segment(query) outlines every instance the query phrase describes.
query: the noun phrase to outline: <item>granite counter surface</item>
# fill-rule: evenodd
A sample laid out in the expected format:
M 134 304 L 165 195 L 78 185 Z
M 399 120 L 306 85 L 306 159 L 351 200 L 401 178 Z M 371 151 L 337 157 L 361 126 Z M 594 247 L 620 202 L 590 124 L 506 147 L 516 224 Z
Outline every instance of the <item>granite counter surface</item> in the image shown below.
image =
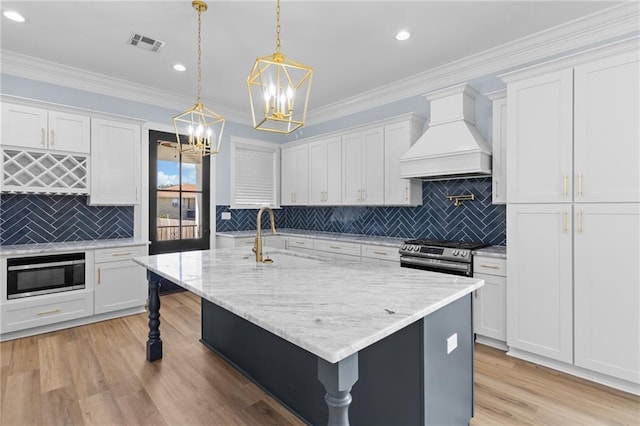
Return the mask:
M 484 248 L 472 251 L 474 256 L 478 256 L 498 258 L 505 259 L 507 258 L 506 250 L 506 246 L 490 246 Z
M 277 235 L 286 236 L 307 237 L 311 238 L 345 242 L 352 242 L 364 244 L 374 244 L 383 246 L 398 247 L 407 239 L 395 237 L 366 235 L 360 234 L 346 234 L 331 232 L 282 228 L 277 230 Z M 253 230 L 247 231 L 216 232 L 217 236 L 232 238 L 255 237 L 257 231 Z M 267 236 L 271 235 L 269 228 L 263 231 L 263 236 Z
M 256 264 L 254 254 L 247 248 L 239 248 L 164 254 L 133 259 L 149 270 L 272 333 L 332 363 L 339 361 L 485 285 L 483 280 L 404 268 L 397 265 L 374 265 L 357 261 L 334 260 L 265 247 L 265 251 L 274 260 L 274 264 Z
M 0 255 L 5 256 L 27 255 L 40 254 L 48 254 L 64 252 L 98 249 L 135 246 L 142 245 L 148 245 L 149 241 L 146 240 L 127 238 L 121 239 L 95 240 L 62 242 L 52 243 L 41 243 L 14 245 L 10 245 L 0 246 Z

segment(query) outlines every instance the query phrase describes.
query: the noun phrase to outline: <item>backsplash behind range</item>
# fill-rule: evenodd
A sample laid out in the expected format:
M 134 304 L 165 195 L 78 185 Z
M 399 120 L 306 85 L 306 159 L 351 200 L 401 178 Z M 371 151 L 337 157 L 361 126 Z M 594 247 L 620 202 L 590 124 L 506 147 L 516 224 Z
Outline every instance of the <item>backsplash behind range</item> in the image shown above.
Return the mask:
M 506 205 L 495 205 L 491 203 L 491 178 L 475 178 L 423 182 L 423 205 L 415 207 L 286 207 L 275 211 L 277 227 L 353 234 L 380 235 L 405 238 L 425 238 L 439 240 L 474 241 L 492 245 L 506 245 Z M 221 220 L 221 212 L 231 211 L 228 206 L 217 206 L 217 231 L 224 232 L 255 229 L 255 210 L 232 210 L 232 220 Z M 446 199 L 446 195 L 474 193 L 476 197 L 476 201 L 467 201 L 457 207 L 450 201 Z

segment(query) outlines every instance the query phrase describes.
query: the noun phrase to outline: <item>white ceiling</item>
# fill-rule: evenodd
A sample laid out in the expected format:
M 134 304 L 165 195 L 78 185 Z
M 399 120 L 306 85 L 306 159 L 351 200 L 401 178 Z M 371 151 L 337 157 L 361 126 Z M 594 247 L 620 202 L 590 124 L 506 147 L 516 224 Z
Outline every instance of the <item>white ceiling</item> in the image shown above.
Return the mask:
M 311 111 L 340 101 L 468 56 L 616 5 L 609 1 L 315 1 L 281 0 L 282 52 L 290 58 L 314 67 L 315 71 L 309 107 Z M 1 18 L 1 50 L 14 52 L 170 92 L 184 97 L 187 106 L 195 100 L 197 15 L 189 0 L 173 1 L 0 1 L 0 9 L 20 11 L 28 20 L 23 25 Z M 208 11 L 203 14 L 203 98 L 210 108 L 234 111 L 248 111 L 248 99 L 245 81 L 256 57 L 273 53 L 275 49 L 275 1 L 237 1 L 210 1 Z M 158 54 L 128 46 L 127 41 L 133 31 L 167 43 Z M 398 43 L 393 36 L 400 29 L 408 29 L 414 36 L 407 41 Z M 176 61 L 188 66 L 188 71 L 180 74 L 171 68 Z

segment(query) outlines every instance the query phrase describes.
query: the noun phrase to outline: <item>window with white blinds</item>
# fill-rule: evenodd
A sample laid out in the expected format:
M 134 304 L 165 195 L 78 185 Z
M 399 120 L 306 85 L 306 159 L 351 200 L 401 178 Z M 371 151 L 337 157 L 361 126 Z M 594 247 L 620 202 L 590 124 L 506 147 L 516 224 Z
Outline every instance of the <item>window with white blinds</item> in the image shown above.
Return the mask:
M 267 142 L 237 138 L 232 138 L 231 143 L 231 208 L 257 208 L 265 206 L 274 207 L 279 207 L 279 149 L 279 145 Z

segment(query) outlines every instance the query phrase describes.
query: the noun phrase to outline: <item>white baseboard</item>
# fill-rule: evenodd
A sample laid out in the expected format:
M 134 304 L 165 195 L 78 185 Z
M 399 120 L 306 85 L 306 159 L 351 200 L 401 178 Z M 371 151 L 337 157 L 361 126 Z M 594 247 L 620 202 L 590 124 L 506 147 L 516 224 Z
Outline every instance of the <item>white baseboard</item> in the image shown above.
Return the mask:
M 506 351 L 509 349 L 507 345 L 506 346 L 506 342 L 495 339 L 488 337 L 476 334 L 475 341 L 477 343 L 492 347 L 499 350 Z
M 130 315 L 132 315 L 146 312 L 145 307 L 141 306 L 107 313 L 85 317 L 63 322 L 6 333 L 0 335 L 0 342 L 7 341 L 24 337 L 32 336 L 60 330 L 89 324 Z M 141 341 L 146 340 L 146 335 L 140 335 Z
M 558 361 L 510 347 L 508 348 L 507 355 L 537 364 L 575 376 L 607 386 L 616 389 L 636 395 L 640 396 L 640 384 L 635 383 L 613 377 L 585 369 L 573 365 Z

